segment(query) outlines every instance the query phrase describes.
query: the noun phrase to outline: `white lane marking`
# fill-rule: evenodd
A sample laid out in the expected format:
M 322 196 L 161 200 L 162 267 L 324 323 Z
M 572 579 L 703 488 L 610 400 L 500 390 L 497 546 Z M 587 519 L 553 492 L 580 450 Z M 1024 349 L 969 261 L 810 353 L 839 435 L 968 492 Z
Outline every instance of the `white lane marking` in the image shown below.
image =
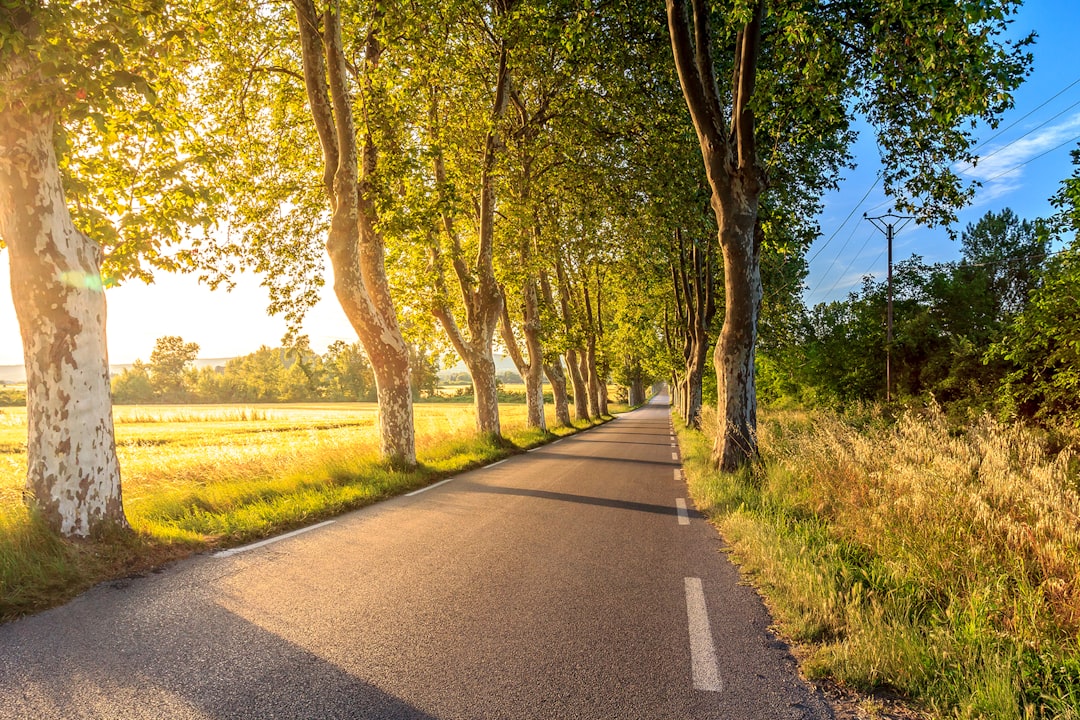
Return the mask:
M 676 437 L 674 435 L 672 435 L 668 437 L 671 442 L 675 442 L 676 441 Z
M 695 689 L 705 691 L 719 692 L 723 689 L 707 611 L 701 578 L 686 577 L 685 582 L 693 683 Z
M 672 459 L 674 460 L 678 460 L 678 456 L 677 452 L 672 452 Z
M 216 558 L 224 558 L 271 544 L 283 540 L 329 525 L 335 522 L 334 520 L 329 520 L 320 523 L 286 533 L 281 535 L 243 546 L 217 552 L 212 556 Z
M 490 464 L 486 466 L 484 466 L 484 470 L 485 469 L 497 466 L 507 462 L 508 458 Z
M 675 482 L 676 481 L 682 481 L 682 472 L 680 468 L 675 468 L 673 472 Z
M 689 525 L 690 523 L 686 502 L 684 498 L 676 498 L 676 503 L 678 519 L 678 525 Z
M 540 446 L 527 450 L 528 453 L 531 453 L 541 449 L 544 446 Z
M 677 448 L 677 444 L 674 442 L 673 441 L 670 445 L 670 447 L 675 448 Z
M 411 497 L 448 483 L 452 481 L 457 478 L 449 478 L 444 480 L 424 487 L 406 494 L 406 497 Z

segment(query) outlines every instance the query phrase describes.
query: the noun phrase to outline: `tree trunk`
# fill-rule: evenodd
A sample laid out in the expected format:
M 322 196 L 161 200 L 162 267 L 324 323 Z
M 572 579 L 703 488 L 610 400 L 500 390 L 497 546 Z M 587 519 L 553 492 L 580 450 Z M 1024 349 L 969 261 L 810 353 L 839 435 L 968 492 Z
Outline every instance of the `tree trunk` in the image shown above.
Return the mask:
M 572 424 L 567 393 L 567 378 L 559 355 L 553 353 L 551 363 L 544 366 L 544 371 L 551 385 L 557 425 L 570 427 Z M 540 285 L 543 301 L 552 313 L 558 314 L 555 304 L 553 291 L 546 273 L 541 270 L 540 277 Z
M 704 337 L 696 337 L 692 343 L 691 354 L 686 366 L 686 388 L 685 419 L 688 424 L 696 429 L 701 429 L 701 411 L 703 402 L 702 397 L 703 393 L 702 386 L 703 376 L 708 354 L 707 328 L 698 328 Z
M 381 456 L 393 466 L 411 467 L 416 464 L 412 398 L 408 347 L 400 331 L 385 269 L 385 249 L 382 236 L 376 229 L 378 215 L 370 180 L 376 169 L 377 149 L 369 132 L 357 133 L 348 83 L 348 71 L 343 49 L 341 19 L 331 4 L 320 17 L 312 0 L 294 0 L 300 37 L 305 84 L 315 126 L 325 156 L 323 179 L 332 211 L 327 247 L 334 273 L 334 290 L 345 314 L 358 335 L 375 375 L 379 410 L 380 444 Z M 364 58 L 365 69 L 372 72 L 379 62 L 382 47 L 375 32 L 367 35 Z M 363 148 L 358 146 L 357 135 L 363 136 Z
M 557 425 L 569 427 L 572 423 L 567 394 L 567 381 L 561 359 L 556 355 L 551 364 L 545 365 L 544 370 L 552 389 L 553 400 L 555 408 L 556 421 Z
M 457 278 L 463 304 L 468 337 L 463 333 L 445 299 L 446 293 L 441 254 L 436 245 L 434 258 L 438 297 L 432 311 L 443 327 L 472 376 L 476 409 L 477 430 L 480 434 L 501 435 L 492 341 L 503 312 L 503 293 L 495 277 L 493 265 L 497 159 L 503 149 L 498 120 L 505 114 L 511 84 L 508 63 L 509 51 L 505 41 L 500 41 L 494 99 L 481 161 L 477 225 L 477 246 L 474 267 L 466 265 L 463 243 L 456 229 L 452 211 L 448 202 L 442 213 L 443 229 L 451 246 L 451 261 Z M 445 199 L 447 180 L 444 162 L 439 142 L 437 95 L 432 94 L 431 127 L 435 178 L 440 199 Z
M 645 403 L 645 389 L 641 377 L 634 377 L 628 389 L 629 404 L 634 408 Z
M 523 334 L 525 335 L 528 358 L 524 357 L 514 336 L 508 306 L 504 291 L 500 327 L 500 331 L 505 345 L 519 373 L 525 380 L 527 408 L 527 427 L 546 430 L 546 420 L 544 412 L 542 347 L 540 339 L 540 322 L 538 298 L 534 279 L 525 281 L 524 292 L 524 313 Z
M 609 407 L 609 397 L 607 381 L 608 375 L 606 368 L 603 364 L 598 363 L 598 410 L 601 416 L 610 416 Z
M 590 337 L 587 341 L 585 352 L 581 354 L 582 374 L 587 384 L 588 410 L 591 417 L 598 419 L 602 417 L 599 405 L 600 384 L 596 364 L 596 352 L 595 339 Z
M 725 314 L 724 323 L 714 353 L 714 365 L 717 375 L 719 431 L 713 447 L 712 460 L 722 470 L 731 471 L 741 467 L 757 456 L 755 367 L 754 360 L 757 336 L 757 324 L 762 297 L 760 269 L 760 231 L 756 229 L 757 196 L 733 192 L 721 224 L 722 243 L 725 267 Z
M 490 353 L 477 352 L 463 358 L 472 379 L 474 391 L 474 406 L 476 414 L 476 429 L 480 435 L 501 436 L 501 426 L 498 402 L 498 388 L 495 374 L 496 368 L 493 358 Z
M 575 412 L 575 420 L 588 422 L 591 418 L 589 412 L 588 399 L 588 390 L 582 370 L 583 353 L 579 353 L 578 349 L 567 349 L 566 354 L 566 361 L 570 374 L 573 391 L 573 397 Z
M 9 249 L 12 293 L 22 338 L 27 379 L 27 414 L 28 420 L 26 501 L 39 510 L 49 528 L 66 536 L 85 537 L 107 526 L 128 528 L 123 510 L 119 467 L 115 447 L 106 339 L 106 306 L 100 269 L 100 246 L 75 228 L 67 208 L 54 147 L 54 119 L 47 115 L 33 114 L 17 107 L 0 114 L 0 234 Z M 8 72 L 26 68 L 21 62 L 9 63 Z
M 761 28 L 765 10 L 764 0 L 755 1 L 749 21 L 736 33 L 730 96 L 722 101 L 717 89 L 707 1 L 691 0 L 693 21 L 692 34 L 685 0 L 666 0 L 668 27 L 678 77 L 699 140 L 725 265 L 725 319 L 713 357 L 718 381 L 718 429 L 711 460 L 722 470 L 731 471 L 743 466 L 757 455 L 754 361 L 758 317 L 762 295 L 760 272 L 760 236 L 756 227 L 759 199 L 766 180 L 756 149 L 756 122 L 752 101 L 761 46 Z

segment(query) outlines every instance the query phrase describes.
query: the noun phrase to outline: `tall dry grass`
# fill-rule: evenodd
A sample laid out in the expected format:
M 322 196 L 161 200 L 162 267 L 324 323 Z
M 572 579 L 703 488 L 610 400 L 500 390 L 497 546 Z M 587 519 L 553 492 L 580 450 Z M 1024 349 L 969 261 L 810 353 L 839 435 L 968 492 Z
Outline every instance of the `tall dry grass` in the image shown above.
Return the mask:
M 862 688 L 891 687 L 920 702 L 932 716 L 1013 718 L 1077 718 L 1080 699 L 1080 487 L 1075 449 L 1049 452 L 1038 435 L 1019 426 L 1003 425 L 986 416 L 964 433 L 951 432 L 939 410 L 907 414 L 894 423 L 871 413 L 854 422 L 827 413 L 765 412 L 758 432 L 764 463 L 752 473 L 727 477 L 709 471 L 704 460 L 708 447 L 702 438 L 685 436 L 697 458 L 691 474 L 694 494 L 714 515 L 739 558 L 758 577 L 780 621 L 792 636 L 815 645 L 807 670 Z

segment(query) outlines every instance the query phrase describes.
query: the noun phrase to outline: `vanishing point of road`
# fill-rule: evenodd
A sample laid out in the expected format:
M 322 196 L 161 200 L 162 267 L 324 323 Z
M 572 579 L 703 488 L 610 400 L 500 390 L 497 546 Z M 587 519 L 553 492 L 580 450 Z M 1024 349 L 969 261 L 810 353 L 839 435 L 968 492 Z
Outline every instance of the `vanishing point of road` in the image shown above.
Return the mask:
M 694 513 L 686 492 L 664 395 L 658 401 L 597 428 L 277 540 L 179 562 L 156 574 L 101 585 L 62 607 L 0 626 L 0 719 L 80 718 L 230 720 L 244 718 L 475 720 L 603 719 L 758 720 L 833 717 L 820 695 L 800 680 L 786 646 L 768 633 L 769 618 L 759 599 L 724 556 L 716 531 Z

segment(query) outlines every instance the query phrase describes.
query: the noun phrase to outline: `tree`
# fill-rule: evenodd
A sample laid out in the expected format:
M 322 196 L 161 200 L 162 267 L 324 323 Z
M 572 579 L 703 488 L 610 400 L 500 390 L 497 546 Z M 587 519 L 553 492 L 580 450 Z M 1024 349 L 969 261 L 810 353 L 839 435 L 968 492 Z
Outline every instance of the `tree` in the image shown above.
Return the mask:
M 198 358 L 199 345 L 195 343 L 186 343 L 180 336 L 165 336 L 157 339 L 151 355 L 148 368 L 152 386 L 156 395 L 159 399 L 171 402 L 182 402 L 185 398 L 185 376 L 192 363 Z
M 105 332 L 104 262 L 119 276 L 132 272 L 141 256 L 170 265 L 159 251 L 161 237 L 146 228 L 174 226 L 192 216 L 194 203 L 178 208 L 165 201 L 128 226 L 109 218 L 114 207 L 88 202 L 115 193 L 118 187 L 141 208 L 153 206 L 155 190 L 144 183 L 126 183 L 118 169 L 129 169 L 123 152 L 96 163 L 79 164 L 75 159 L 107 155 L 127 132 L 135 132 L 176 148 L 185 146 L 175 123 L 163 118 L 184 119 L 179 82 L 197 35 L 196 3 L 174 5 L 152 0 L 121 4 L 92 0 L 45 3 L 29 0 L 15 0 L 0 7 L 0 241 L 10 252 L 13 298 L 20 325 L 27 374 L 28 464 L 26 496 L 53 530 L 68 536 L 87 536 L 106 526 L 126 527 L 112 420 Z M 76 224 L 70 212 L 61 173 L 77 195 L 93 178 L 100 192 L 89 195 Z M 146 159 L 142 178 L 159 178 L 161 154 Z M 189 173 L 173 172 L 173 189 L 191 189 L 187 180 L 197 174 L 193 166 Z
M 119 375 L 113 378 L 111 382 L 112 396 L 115 403 L 122 404 L 137 404 L 150 402 L 154 401 L 154 389 L 150 379 L 148 368 L 141 361 L 137 360 Z
M 987 359 L 1008 361 L 1011 367 L 1003 382 L 1004 410 L 1007 414 L 1047 421 L 1061 417 L 1075 425 L 1080 423 L 1080 169 L 1064 181 L 1051 201 L 1057 211 L 1048 221 L 1048 229 L 1059 237 L 1067 233 L 1073 235 L 1064 248 L 1048 260 L 1036 275 L 1034 286 L 1023 309 L 1007 325 L 1004 337 L 990 349 Z M 1074 166 L 1080 168 L 1080 148 L 1072 152 Z
M 373 79 L 385 47 L 380 30 L 386 19 L 380 7 L 373 8 L 362 44 L 361 120 L 358 128 L 350 83 L 351 73 L 343 37 L 342 8 L 329 2 L 323 12 L 318 11 L 313 0 L 294 0 L 302 56 L 304 80 L 311 112 L 322 147 L 324 162 L 323 182 L 333 211 L 326 245 L 334 270 L 334 289 L 343 310 L 359 336 L 374 373 L 380 407 L 379 418 L 381 453 L 392 465 L 412 466 L 416 463 L 409 353 L 398 323 L 386 273 L 384 239 L 378 228 L 379 216 L 372 177 L 377 169 L 378 149 L 372 124 L 387 110 L 379 107 Z
M 762 294 L 760 259 L 764 236 L 758 218 L 761 198 L 771 180 L 764 161 L 767 135 L 779 146 L 832 145 L 839 148 L 851 112 L 863 112 L 876 127 L 885 165 L 884 182 L 889 194 L 901 193 L 899 207 L 918 211 L 923 220 L 952 217 L 952 209 L 967 197 L 949 161 L 970 158 L 971 134 L 962 125 L 974 116 L 992 122 L 1011 104 L 1011 92 L 1021 81 L 1031 57 L 1022 50 L 1030 38 L 1012 44 L 1001 40 L 1016 1 L 944 2 L 929 6 L 909 0 L 789 5 L 764 0 L 725 3 L 723 8 L 711 8 L 705 0 L 684 0 L 666 0 L 668 27 L 675 64 L 698 139 L 711 193 L 725 269 L 725 317 L 714 357 L 718 388 L 718 429 L 712 461 L 723 470 L 735 470 L 756 455 L 755 351 Z M 718 73 L 713 47 L 718 44 L 728 53 L 726 66 Z M 732 82 L 722 94 L 716 80 L 725 70 Z

